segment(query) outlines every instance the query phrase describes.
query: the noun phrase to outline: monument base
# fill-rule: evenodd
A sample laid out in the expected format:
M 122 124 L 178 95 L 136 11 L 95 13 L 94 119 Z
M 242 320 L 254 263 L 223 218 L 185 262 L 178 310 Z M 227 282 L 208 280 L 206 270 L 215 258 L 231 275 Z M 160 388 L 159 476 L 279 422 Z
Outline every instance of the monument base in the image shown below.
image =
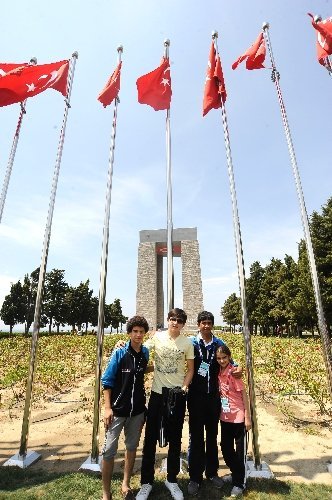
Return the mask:
M 79 470 L 88 470 L 92 472 L 99 473 L 101 472 L 101 467 L 102 455 L 99 455 L 97 461 L 91 457 L 91 454 L 86 461 L 80 466 Z
M 23 455 L 19 455 L 19 453 L 16 454 L 4 463 L 3 466 L 15 466 L 19 467 L 23 469 L 28 467 L 38 461 L 41 457 L 41 455 L 34 451 L 30 451 Z
M 261 462 L 260 466 L 256 468 L 254 462 L 251 460 L 247 460 L 246 467 L 246 477 L 249 478 L 249 477 L 254 478 L 263 478 L 270 479 L 274 478 L 274 475 L 269 466 L 266 462 Z

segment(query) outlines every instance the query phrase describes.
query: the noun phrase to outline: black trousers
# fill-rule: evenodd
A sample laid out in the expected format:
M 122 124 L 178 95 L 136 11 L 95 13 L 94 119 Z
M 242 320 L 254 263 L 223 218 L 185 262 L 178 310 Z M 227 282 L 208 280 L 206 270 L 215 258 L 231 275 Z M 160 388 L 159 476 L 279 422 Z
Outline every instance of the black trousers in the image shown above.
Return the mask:
M 245 436 L 245 427 L 244 423 L 234 423 L 221 421 L 221 449 L 224 460 L 226 464 L 229 468 L 232 474 L 232 480 L 233 486 L 243 487 L 245 475 L 245 461 L 244 452 L 245 448 L 244 444 Z
M 207 478 L 211 478 L 217 475 L 219 466 L 217 437 L 218 435 L 218 426 L 220 414 L 220 399 L 218 395 L 202 393 L 189 393 L 188 400 L 189 422 L 189 430 L 190 436 L 188 453 L 189 475 L 191 480 L 201 484 L 204 471 Z
M 141 472 L 141 484 L 153 484 L 155 471 L 154 469 L 155 463 L 156 446 L 159 434 L 161 419 L 163 411 L 163 396 L 155 392 L 151 392 L 148 408 L 147 415 Z M 167 461 L 167 480 L 170 482 L 177 482 L 177 476 L 180 470 L 180 460 L 182 431 L 185 413 L 186 403 L 186 399 L 184 396 L 178 398 L 171 417 L 169 417 L 169 431 L 168 435 L 169 443 L 169 447 Z

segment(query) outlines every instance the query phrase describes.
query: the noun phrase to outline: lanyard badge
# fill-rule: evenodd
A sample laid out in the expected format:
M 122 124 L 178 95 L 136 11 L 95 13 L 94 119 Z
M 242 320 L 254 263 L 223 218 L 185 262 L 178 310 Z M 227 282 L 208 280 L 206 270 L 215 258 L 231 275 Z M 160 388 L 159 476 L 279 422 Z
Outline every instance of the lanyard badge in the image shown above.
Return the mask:
M 198 374 L 203 377 L 206 377 L 208 373 L 209 369 L 209 363 L 202 361 L 198 370 Z

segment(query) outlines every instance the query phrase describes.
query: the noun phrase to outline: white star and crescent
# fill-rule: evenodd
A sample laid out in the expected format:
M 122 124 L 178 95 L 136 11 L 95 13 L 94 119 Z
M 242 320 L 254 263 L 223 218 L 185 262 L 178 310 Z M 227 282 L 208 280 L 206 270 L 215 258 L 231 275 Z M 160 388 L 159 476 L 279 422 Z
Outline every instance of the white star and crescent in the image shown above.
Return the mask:
M 29 84 L 30 83 L 25 83 L 28 88 L 27 92 L 32 92 L 38 89 L 39 90 L 40 90 L 46 87 L 50 86 L 51 83 L 57 78 L 58 74 L 58 72 L 57 71 L 53 71 L 49 74 L 51 75 L 47 74 L 41 75 L 38 79 L 38 81 L 41 80 L 43 81 L 50 77 L 46 82 L 45 84 L 39 87 L 36 86 L 33 82 Z
M 32 84 L 26 84 L 27 88 L 28 86 L 27 92 L 34 92 L 32 91 L 36 90 L 36 88 L 34 84 L 35 83 L 30 83 Z
M 164 86 L 168 85 L 169 87 L 170 83 L 169 79 L 165 78 L 164 77 L 161 81 L 161 84 L 165 85 Z

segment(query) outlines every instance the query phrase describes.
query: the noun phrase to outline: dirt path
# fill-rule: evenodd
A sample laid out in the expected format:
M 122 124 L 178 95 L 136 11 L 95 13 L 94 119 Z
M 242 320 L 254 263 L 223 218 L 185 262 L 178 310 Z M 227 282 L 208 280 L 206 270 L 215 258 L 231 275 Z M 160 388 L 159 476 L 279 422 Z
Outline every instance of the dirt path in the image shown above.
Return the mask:
M 34 450 L 41 454 L 42 458 L 34 467 L 41 467 L 54 472 L 76 471 L 88 457 L 91 449 L 91 437 L 92 431 L 91 412 L 82 402 L 82 393 L 88 399 L 93 397 L 92 378 L 85 380 L 70 392 L 58 396 L 43 404 L 35 405 L 32 412 L 28 450 Z M 311 482 L 332 484 L 332 473 L 327 471 L 327 462 L 332 459 L 332 434 L 331 427 L 320 427 L 317 435 L 308 434 L 282 422 L 273 405 L 264 403 L 257 397 L 257 407 L 259 431 L 259 443 L 262 460 L 268 463 L 276 478 L 301 482 Z M 10 419 L 8 411 L 0 410 L 0 465 L 17 452 L 18 453 L 22 422 L 22 408 L 15 408 Z M 123 466 L 123 443 L 121 440 L 116 467 L 119 471 Z M 182 442 L 184 455 L 188 441 L 188 427 L 186 422 Z M 141 438 L 135 470 L 139 472 L 142 447 Z M 157 458 L 159 466 L 165 454 L 164 450 L 159 450 Z M 220 456 L 221 475 L 227 470 Z M 100 441 L 103 442 L 103 428 L 101 424 Z

